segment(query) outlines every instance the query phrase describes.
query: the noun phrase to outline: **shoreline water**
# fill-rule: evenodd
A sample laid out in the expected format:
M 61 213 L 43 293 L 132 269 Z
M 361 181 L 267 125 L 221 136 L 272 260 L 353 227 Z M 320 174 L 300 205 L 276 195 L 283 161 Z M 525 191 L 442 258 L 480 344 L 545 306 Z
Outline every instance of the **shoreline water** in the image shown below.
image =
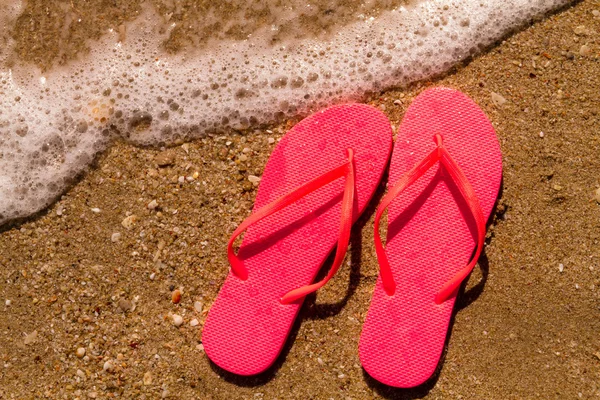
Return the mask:
M 140 148 L 120 142 L 99 157 L 97 164 L 48 211 L 0 234 L 0 398 L 109 398 L 113 397 L 228 398 L 444 398 L 597 398 L 600 369 L 597 308 L 600 286 L 600 207 L 593 195 L 600 186 L 599 127 L 600 82 L 599 1 L 585 0 L 518 33 L 468 63 L 431 82 L 425 82 L 371 96 L 366 101 L 384 110 L 396 128 L 412 99 L 427 85 L 445 85 L 464 91 L 482 107 L 497 130 L 503 151 L 504 173 L 503 191 L 489 232 L 486 251 L 460 299 L 441 371 L 434 381 L 413 391 L 398 391 L 379 385 L 363 373 L 357 354 L 358 339 L 377 273 L 372 237 L 372 210 L 353 231 L 349 262 L 317 297 L 308 299 L 281 360 L 267 375 L 248 379 L 235 378 L 213 369 L 203 353 L 200 340 L 202 322 L 227 272 L 225 245 L 231 230 L 248 214 L 256 191 L 248 175 L 259 175 L 277 139 L 285 133 L 286 124 L 270 129 L 203 139 L 165 150 Z M 174 306 L 170 292 L 182 287 L 182 302 Z M 183 327 L 173 327 L 169 314 L 182 315 Z M 128 229 L 122 223 L 133 214 L 138 218 Z M 154 199 L 159 207 L 147 208 Z
M 317 28 L 327 31 L 332 25 L 323 3 L 312 12 L 316 20 L 302 13 L 296 23 L 288 7 L 274 6 L 272 17 L 281 20 L 279 24 L 249 29 L 248 40 L 220 39 L 207 39 L 212 45 L 169 54 L 165 49 L 180 36 L 177 10 L 165 14 L 145 3 L 132 7 L 135 17 L 128 23 L 92 21 L 113 16 L 109 10 L 79 9 L 75 4 L 26 8 L 17 19 L 13 35 L 16 52 L 22 60 L 60 64 L 41 71 L 9 57 L 12 66 L 0 70 L 0 138 L 2 145 L 0 152 L 0 223 L 41 210 L 64 191 L 76 176 L 89 167 L 95 156 L 118 138 L 141 146 L 169 144 L 201 138 L 209 132 L 242 131 L 309 114 L 332 104 L 361 99 L 364 93 L 373 93 L 391 87 L 402 87 L 422 79 L 432 79 L 457 64 L 477 54 L 512 30 L 517 29 L 570 1 L 566 0 L 544 0 L 533 4 L 523 0 L 495 1 L 475 4 L 470 0 L 432 2 L 425 0 L 381 12 L 375 17 L 359 14 L 353 23 L 343 23 L 324 40 L 310 33 Z M 288 23 L 307 26 L 302 37 L 289 33 L 283 34 Z M 330 13 L 342 17 L 358 7 L 354 1 Z M 76 52 L 84 43 L 90 50 Z

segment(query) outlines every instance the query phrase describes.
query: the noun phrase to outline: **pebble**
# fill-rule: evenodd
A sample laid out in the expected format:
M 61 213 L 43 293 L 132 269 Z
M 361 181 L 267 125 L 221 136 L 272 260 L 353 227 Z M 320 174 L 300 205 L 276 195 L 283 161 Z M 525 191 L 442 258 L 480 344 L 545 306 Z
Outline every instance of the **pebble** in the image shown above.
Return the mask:
M 147 204 L 147 208 L 150 210 L 153 210 L 157 208 L 158 206 L 158 202 L 156 200 L 152 200 L 151 202 Z
M 591 53 L 591 48 L 587 45 L 582 45 L 580 49 L 579 54 L 582 56 L 589 56 Z
M 172 316 L 173 325 L 174 325 L 177 327 L 181 326 L 183 323 L 183 319 L 180 315 L 174 314 Z
M 155 273 L 151 273 L 149 276 L 149 278 L 150 280 L 154 280 L 155 278 Z
M 253 175 L 249 175 L 248 178 L 249 181 L 256 186 L 260 182 L 261 178 L 257 176 Z
M 181 300 L 181 291 L 178 289 L 177 289 L 172 292 L 172 300 L 173 304 L 178 304 Z
M 76 372 L 76 375 L 81 378 L 85 379 L 86 375 L 85 374 L 82 370 L 78 369 Z
M 7 299 L 5 301 L 5 305 L 8 306 L 10 306 L 12 302 L 11 300 Z
M 103 366 L 103 371 L 108 372 L 112 372 L 114 368 L 114 366 L 111 361 L 106 361 Z
M 187 155 L 189 152 L 189 144 L 185 143 L 180 147 L 186 152 Z
M 24 339 L 24 344 L 27 345 L 33 344 L 37 339 L 37 334 L 38 336 L 37 330 L 35 330 L 31 333 L 26 335 Z
M 132 302 L 126 299 L 123 299 L 123 298 L 119 300 L 118 305 L 119 307 L 124 313 L 131 310 L 132 306 Z
M 194 304 L 194 309 L 197 311 L 195 312 L 201 313 L 203 309 L 203 303 L 199 301 L 195 301 Z
M 317 358 L 317 362 L 321 365 L 325 364 L 324 363 L 322 359 L 323 358 L 318 357 L 320 358 Z
M 595 17 L 599 17 L 600 15 L 600 11 L 598 10 L 593 10 L 592 13 Z
M 168 166 L 173 164 L 175 160 L 175 155 L 170 151 L 164 151 L 155 156 L 155 161 L 158 166 L 163 167 Z
M 346 375 L 342 373 L 338 375 L 338 378 L 343 379 L 347 376 Z
M 203 344 L 199 344 L 195 347 L 200 351 L 204 351 L 204 347 Z
M 559 264 L 558 268 L 560 273 L 562 273 L 564 270 L 564 266 L 561 262 L 561 264 Z
M 79 347 L 76 351 L 76 355 L 78 358 L 82 358 L 84 357 L 86 352 L 85 348 L 81 347 Z
M 178 178 L 178 182 L 181 184 L 185 183 L 185 176 L 179 176 Z
M 116 232 L 111 235 L 111 242 L 115 243 L 119 241 L 121 238 L 121 233 L 117 232 Z
M 596 203 L 597 201 L 600 205 L 600 188 L 598 188 L 595 192 L 595 197 Z
M 275 139 L 271 137 L 270 136 L 267 140 L 269 144 L 273 144 L 275 141 Z
M 194 318 L 194 320 L 193 318 L 190 322 L 190 326 L 194 327 L 198 325 L 199 323 L 199 321 L 198 320 Z
M 99 213 L 102 211 L 98 208 L 91 208 L 91 211 L 94 213 Z
M 502 107 L 507 101 L 503 96 L 497 93 L 493 92 L 491 92 L 491 98 L 493 103 L 498 107 Z
M 122 220 L 121 225 L 127 229 L 131 229 L 137 220 L 137 216 L 133 214 L 129 216 Z
M 146 386 L 151 385 L 153 380 L 152 375 L 150 371 L 148 371 L 144 374 L 143 379 L 143 384 Z
M 581 25 L 578 26 L 574 28 L 574 33 L 579 36 L 584 35 L 586 34 L 586 30 L 585 26 Z
M 241 151 L 244 153 L 248 153 L 252 151 L 250 148 L 246 147 Z
M 248 159 L 247 155 L 243 154 L 239 156 L 239 160 L 242 162 L 244 162 L 248 160 Z
M 542 131 L 539 132 L 539 137 L 542 138 L 544 137 L 544 132 Z

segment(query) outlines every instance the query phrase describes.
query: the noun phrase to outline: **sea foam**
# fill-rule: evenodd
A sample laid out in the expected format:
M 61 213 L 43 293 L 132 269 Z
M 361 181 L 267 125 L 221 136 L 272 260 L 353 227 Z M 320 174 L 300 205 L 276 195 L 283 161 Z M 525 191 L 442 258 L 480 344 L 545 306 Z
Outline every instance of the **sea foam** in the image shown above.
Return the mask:
M 286 35 L 278 34 L 296 18 L 295 10 L 305 3 L 294 0 L 274 14 L 267 25 L 256 25 L 243 38 L 217 34 L 193 48 L 170 54 L 160 46 L 176 25 L 150 6 L 125 28 L 113 27 L 100 40 L 90 44 L 91 51 L 82 58 L 43 73 L 36 67 L 9 62 L 11 41 L 7 28 L 21 9 L 21 2 L 0 0 L 0 139 L 0 225 L 12 219 L 27 216 L 46 207 L 69 186 L 73 179 L 90 165 L 97 153 L 105 149 L 117 137 L 135 144 L 160 146 L 228 129 L 242 129 L 312 112 L 333 103 L 359 99 L 364 93 L 406 84 L 442 73 L 462 60 L 478 53 L 507 34 L 566 4 L 568 0 L 508 0 L 488 1 L 448 0 L 412 2 L 388 8 L 376 13 L 357 13 L 337 27 L 328 20 L 327 34 Z M 319 16 L 328 10 L 317 9 L 313 14 Z M 264 0 L 245 3 L 269 5 Z

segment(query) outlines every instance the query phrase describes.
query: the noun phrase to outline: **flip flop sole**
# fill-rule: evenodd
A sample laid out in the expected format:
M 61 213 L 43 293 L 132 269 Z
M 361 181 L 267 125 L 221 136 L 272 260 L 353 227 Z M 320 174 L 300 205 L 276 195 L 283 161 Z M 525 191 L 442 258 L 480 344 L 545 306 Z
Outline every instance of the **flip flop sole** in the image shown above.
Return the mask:
M 468 263 L 476 244 L 477 227 L 468 206 L 446 171 L 438 164 L 394 200 L 388 208 L 388 227 L 386 251 L 396 284 L 396 293 L 392 296 L 386 295 L 379 277 L 360 338 L 359 353 L 363 367 L 372 377 L 385 384 L 396 387 L 413 387 L 424 383 L 435 371 L 442 353 L 456 296 L 439 305 L 434 302 L 435 295 L 446 282 Z M 502 163 L 500 147 L 493 127 L 483 112 L 470 98 L 458 91 L 446 88 L 434 88 L 425 91 L 416 98 L 407 111 L 399 130 L 390 165 L 389 184 L 393 184 L 436 147 L 433 137 L 438 133 L 443 136 L 445 146 L 464 172 L 480 201 L 484 217 L 488 219 L 497 198 L 502 178 Z
M 238 254 L 248 271 L 248 279 L 244 282 L 230 272 L 207 317 L 202 336 L 205 351 L 210 360 L 225 370 L 241 375 L 254 375 L 264 371 L 273 364 L 280 353 L 302 304 L 301 300 L 285 305 L 280 303 L 280 298 L 290 290 L 312 283 L 320 268 L 336 244 L 339 233 L 344 182 L 343 178 L 333 182 L 252 226 L 246 232 Z M 375 191 L 384 172 L 391 151 L 392 135 L 390 123 L 386 116 L 375 108 L 360 104 L 350 104 L 328 108 L 301 121 L 286 134 L 274 150 L 265 168 L 255 201 L 255 211 L 320 175 L 347 162 L 347 149 L 354 149 L 355 191 L 354 221 L 362 213 Z

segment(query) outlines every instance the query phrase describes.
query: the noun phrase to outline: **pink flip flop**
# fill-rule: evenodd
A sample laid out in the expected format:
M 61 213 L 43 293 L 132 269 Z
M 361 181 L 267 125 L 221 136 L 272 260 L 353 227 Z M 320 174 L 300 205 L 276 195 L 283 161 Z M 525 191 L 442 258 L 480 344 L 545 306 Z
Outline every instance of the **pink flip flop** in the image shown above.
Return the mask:
M 434 373 L 441 357 L 456 297 L 460 286 L 475 265 L 484 245 L 486 224 L 499 192 L 502 175 L 501 151 L 494 129 L 482 111 L 470 98 L 458 91 L 446 88 L 434 88 L 425 91 L 416 98 L 407 111 L 399 131 L 391 161 L 389 177 L 390 186 L 377 211 L 375 222 L 375 245 L 381 270 L 360 338 L 359 353 L 363 367 L 372 377 L 387 385 L 406 388 L 422 384 Z M 388 206 L 388 228 L 386 249 L 382 244 L 379 233 L 379 220 Z
M 332 107 L 306 118 L 291 129 L 275 148 L 265 168 L 256 197 L 253 214 L 237 228 L 229 241 L 228 252 L 231 270 L 207 317 L 202 335 L 204 349 L 208 357 L 221 368 L 239 375 L 254 375 L 264 371 L 273 364 L 281 351 L 305 296 L 323 286 L 335 273 L 343 261 L 349 239 L 352 224 L 364 210 L 375 191 L 384 172 L 391 151 L 392 133 L 389 121 L 385 115 L 375 108 L 360 103 Z M 319 282 L 312 283 L 325 260 L 337 243 L 337 248 L 334 262 L 326 278 Z M 233 242 L 244 230 L 246 232 L 237 257 L 233 250 Z

